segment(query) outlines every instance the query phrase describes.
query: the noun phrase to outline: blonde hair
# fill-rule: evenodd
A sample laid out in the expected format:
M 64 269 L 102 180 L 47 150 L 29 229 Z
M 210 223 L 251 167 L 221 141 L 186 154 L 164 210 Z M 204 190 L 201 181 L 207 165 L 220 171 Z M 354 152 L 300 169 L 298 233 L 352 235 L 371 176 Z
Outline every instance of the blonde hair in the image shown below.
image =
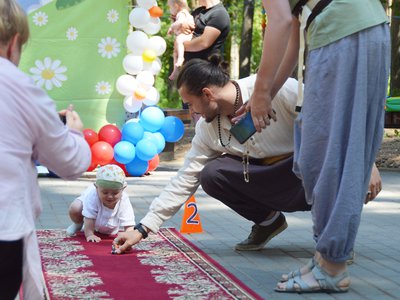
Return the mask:
M 0 0 L 0 45 L 5 45 L 17 34 L 19 34 L 19 42 L 20 46 L 26 43 L 29 37 L 29 29 L 27 17 L 25 13 L 15 0 Z

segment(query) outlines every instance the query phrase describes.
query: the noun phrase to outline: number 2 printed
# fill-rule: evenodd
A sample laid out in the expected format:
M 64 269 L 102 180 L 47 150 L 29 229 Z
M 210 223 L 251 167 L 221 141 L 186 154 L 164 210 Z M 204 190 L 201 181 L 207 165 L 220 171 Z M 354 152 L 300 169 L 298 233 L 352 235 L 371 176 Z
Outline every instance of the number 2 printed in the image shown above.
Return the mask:
M 200 223 L 199 222 L 198 220 L 194 220 L 195 216 L 196 218 L 197 212 L 197 207 L 196 203 L 195 203 L 192 202 L 187 205 L 188 209 L 189 208 L 193 207 L 193 211 L 192 213 L 186 221 L 187 224 L 192 224 L 196 225 Z

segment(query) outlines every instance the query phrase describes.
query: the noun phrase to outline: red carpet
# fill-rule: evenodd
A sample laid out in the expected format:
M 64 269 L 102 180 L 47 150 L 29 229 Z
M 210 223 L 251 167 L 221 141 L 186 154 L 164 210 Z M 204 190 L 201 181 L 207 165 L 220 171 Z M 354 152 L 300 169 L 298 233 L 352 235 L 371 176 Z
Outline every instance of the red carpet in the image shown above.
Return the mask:
M 104 238 L 99 244 L 86 242 L 83 234 L 70 238 L 66 237 L 64 230 L 38 230 L 38 237 L 40 246 L 44 276 L 51 299 L 63 300 L 68 299 L 109 299 L 122 300 L 141 299 L 262 299 L 231 274 L 224 269 L 215 261 L 186 239 L 174 229 L 162 228 L 158 234 L 151 234 L 148 239 L 142 241 L 129 253 L 122 255 L 111 255 L 111 245 L 112 237 Z

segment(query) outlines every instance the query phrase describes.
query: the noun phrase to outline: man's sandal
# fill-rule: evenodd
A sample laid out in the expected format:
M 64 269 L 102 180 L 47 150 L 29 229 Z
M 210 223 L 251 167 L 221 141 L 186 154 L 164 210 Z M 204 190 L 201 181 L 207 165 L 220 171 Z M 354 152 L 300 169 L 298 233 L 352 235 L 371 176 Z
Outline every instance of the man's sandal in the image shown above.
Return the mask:
M 301 271 L 302 268 L 306 268 L 307 270 L 304 274 L 305 274 L 311 271 L 315 265 L 315 260 L 313 256 L 307 263 L 306 265 L 300 268 L 287 274 L 283 274 L 280 280 L 280 282 L 284 282 L 288 281 L 288 280 L 298 276 L 299 278 L 303 273 Z
M 279 292 L 294 293 L 341 293 L 349 291 L 349 285 L 345 286 L 337 286 L 340 282 L 349 277 L 348 272 L 346 271 L 339 275 L 335 276 L 331 276 L 324 271 L 317 262 L 311 271 L 319 286 L 315 287 L 310 287 L 300 276 L 296 276 L 288 280 L 285 288 L 276 287 L 275 291 Z

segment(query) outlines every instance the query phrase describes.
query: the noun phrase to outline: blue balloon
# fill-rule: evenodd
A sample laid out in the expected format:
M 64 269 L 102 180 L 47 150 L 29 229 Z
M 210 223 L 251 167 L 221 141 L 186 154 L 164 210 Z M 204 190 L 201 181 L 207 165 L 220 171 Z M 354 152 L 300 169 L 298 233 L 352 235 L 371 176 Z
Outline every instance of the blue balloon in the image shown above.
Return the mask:
M 163 135 L 159 132 L 152 133 L 152 132 L 145 131 L 143 137 L 143 139 L 148 139 L 153 142 L 156 146 L 157 150 L 157 154 L 161 153 L 164 150 L 165 146 L 165 139 Z
M 126 164 L 132 161 L 135 157 L 135 147 L 131 142 L 125 141 L 119 141 L 114 147 L 114 159 L 118 162 L 122 164 Z
M 152 159 L 157 153 L 157 148 L 156 146 L 151 140 L 147 139 L 143 139 L 139 141 L 136 146 L 136 156 L 140 159 L 144 161 L 148 161 Z
M 164 121 L 165 118 L 164 113 L 159 107 L 155 106 L 149 106 L 144 109 L 141 114 L 139 123 L 141 124 L 146 131 L 155 132 L 159 130 L 163 125 Z
M 136 145 L 138 141 L 139 141 L 143 138 L 144 130 L 142 126 L 137 122 L 128 122 L 123 126 L 122 131 L 122 140 L 125 141 L 131 142 L 132 144 Z
M 147 170 L 149 166 L 148 161 L 144 161 L 140 159 L 137 157 L 135 157 L 134 160 L 129 163 L 125 165 L 125 167 L 128 173 L 132 176 L 142 176 Z
M 180 140 L 183 137 L 184 133 L 184 125 L 182 121 L 177 117 L 173 116 L 169 116 L 165 118 L 164 123 L 159 132 L 162 134 L 167 142 L 176 142 Z

